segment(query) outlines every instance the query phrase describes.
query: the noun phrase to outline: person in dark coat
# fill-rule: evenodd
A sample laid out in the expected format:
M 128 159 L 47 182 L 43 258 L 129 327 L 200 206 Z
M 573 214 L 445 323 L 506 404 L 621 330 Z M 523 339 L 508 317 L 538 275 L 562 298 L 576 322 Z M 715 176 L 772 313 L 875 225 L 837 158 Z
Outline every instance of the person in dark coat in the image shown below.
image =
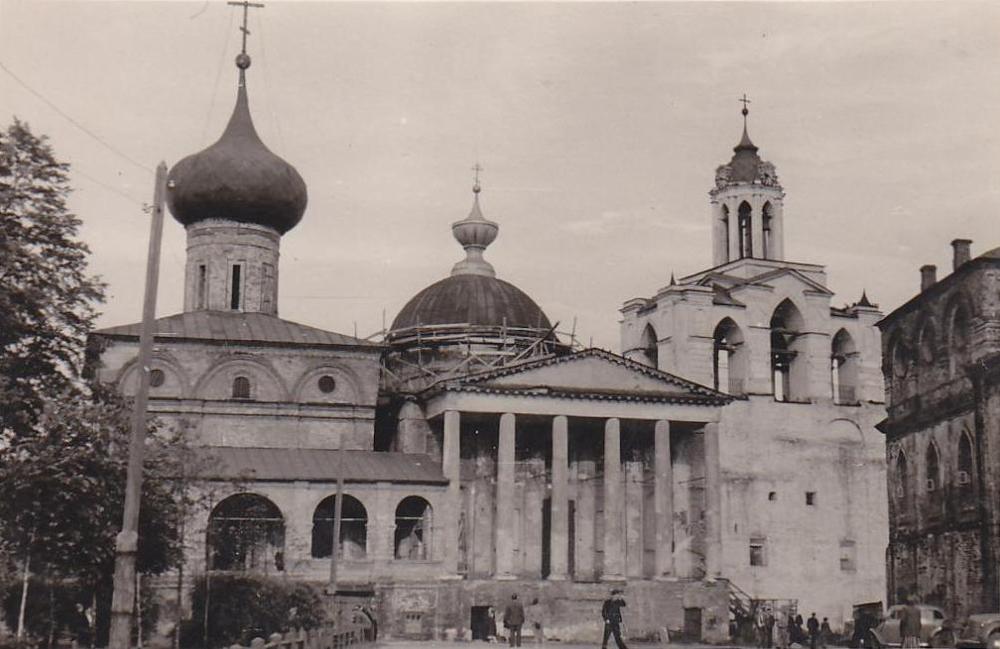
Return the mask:
M 807 626 L 810 645 L 810 649 L 817 649 L 818 642 L 819 638 L 820 624 L 815 612 L 812 612 L 807 622 Z
M 619 649 L 628 649 L 622 637 L 622 633 L 621 628 L 623 623 L 623 619 L 621 609 L 626 606 L 621 590 L 613 589 L 609 598 L 602 603 L 602 617 L 604 621 L 604 628 L 602 644 L 602 649 L 607 649 L 609 636 L 613 635 L 616 643 Z
M 921 630 L 921 615 L 920 610 L 916 604 L 916 597 L 910 596 L 907 601 L 907 605 L 903 610 L 900 617 L 900 633 L 903 649 L 915 649 L 919 647 Z
M 521 632 L 525 619 L 524 609 L 522 604 L 518 600 L 518 596 L 516 593 L 511 596 L 511 601 L 505 609 L 503 617 L 503 622 L 508 631 L 509 646 L 514 647 L 521 647 Z

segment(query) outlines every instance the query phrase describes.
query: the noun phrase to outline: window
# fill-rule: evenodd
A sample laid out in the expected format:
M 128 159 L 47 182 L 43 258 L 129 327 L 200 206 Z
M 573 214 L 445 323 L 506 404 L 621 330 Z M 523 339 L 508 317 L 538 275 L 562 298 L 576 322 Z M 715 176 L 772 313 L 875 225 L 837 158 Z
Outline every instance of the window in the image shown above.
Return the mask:
M 243 399 L 247 400 L 251 398 L 251 388 L 249 379 L 244 376 L 238 376 L 233 380 L 232 389 L 232 398 L 237 399 Z
M 355 497 L 344 494 L 342 504 L 340 535 L 338 557 L 348 560 L 365 559 L 367 551 L 367 512 L 363 504 Z M 331 556 L 336 499 L 336 495 L 331 495 L 320 502 L 313 515 L 311 554 L 313 558 L 326 558 Z
M 805 494 L 805 502 L 807 506 L 816 506 L 817 502 L 816 496 L 816 492 L 812 491 L 806 491 Z
M 215 507 L 210 515 L 207 533 L 207 540 L 211 568 L 217 570 L 260 571 L 282 570 L 285 535 L 285 526 L 282 514 L 275 504 L 263 496 L 250 493 L 244 493 L 227 497 Z
M 909 485 L 908 464 L 905 453 L 900 451 L 896 461 L 896 479 L 895 496 L 899 502 L 898 508 L 905 512 L 908 505 Z
M 857 568 L 856 563 L 856 544 L 854 540 L 845 539 L 840 542 L 840 570 L 846 572 L 855 572 Z
M 763 207 L 762 214 L 763 235 L 762 248 L 762 257 L 766 259 L 772 258 L 773 250 L 773 236 L 772 232 L 773 226 L 773 209 L 771 203 L 767 202 Z
M 964 306 L 960 304 L 953 309 L 950 320 L 949 341 L 949 371 L 952 378 L 956 377 L 960 369 L 965 363 L 969 348 L 969 332 L 970 326 L 968 312 Z
M 396 508 L 395 517 L 396 525 L 394 539 L 395 555 L 396 559 L 423 560 L 429 559 L 432 555 L 429 547 L 432 537 L 432 510 L 430 504 L 423 498 L 416 496 L 410 496 L 403 499 Z
M 207 264 L 199 264 L 197 277 L 196 302 L 196 308 L 201 309 L 207 308 Z
M 806 383 L 807 379 L 805 361 L 798 358 L 800 349 L 803 345 L 802 336 L 804 322 L 800 312 L 791 301 L 786 299 L 775 309 L 770 322 L 771 332 L 770 340 L 771 346 L 772 387 L 775 401 L 791 401 L 800 400 L 806 396 Z
M 160 387 L 164 384 L 165 380 L 165 375 L 163 371 L 159 369 L 153 369 L 150 373 L 149 381 L 150 386 L 154 388 Z
M 658 338 L 655 330 L 652 325 L 647 323 L 644 329 L 640 343 L 647 365 L 658 369 Z
M 965 489 L 971 489 L 971 480 L 973 473 L 973 456 L 972 443 L 969 435 L 967 431 L 963 431 L 960 436 L 959 440 L 958 459 L 958 472 L 956 477 L 956 481 L 959 487 Z
M 932 439 L 928 446 L 926 458 L 926 492 L 934 492 L 941 486 L 940 477 L 940 471 L 939 454 L 936 447 Z
M 748 202 L 744 202 L 739 205 L 738 212 L 739 242 L 739 258 L 753 257 L 752 234 L 752 219 L 751 215 L 752 209 Z
M 770 491 L 768 494 L 768 500 L 772 502 L 777 501 L 777 495 L 775 491 Z
M 767 566 L 766 545 L 766 539 L 762 538 L 751 538 L 749 546 L 749 560 L 751 566 Z
M 317 384 L 320 391 L 325 394 L 333 393 L 336 388 L 336 381 L 331 375 L 323 375 L 318 380 Z
M 239 310 L 242 304 L 241 299 L 242 298 L 241 293 L 242 285 L 241 287 L 242 264 L 233 264 L 231 273 L 230 309 L 234 310 Z
M 722 209 L 722 218 L 723 228 L 725 233 L 723 245 L 725 253 L 725 261 L 731 261 L 730 253 L 731 254 L 729 242 L 730 229 L 729 207 L 723 204 Z

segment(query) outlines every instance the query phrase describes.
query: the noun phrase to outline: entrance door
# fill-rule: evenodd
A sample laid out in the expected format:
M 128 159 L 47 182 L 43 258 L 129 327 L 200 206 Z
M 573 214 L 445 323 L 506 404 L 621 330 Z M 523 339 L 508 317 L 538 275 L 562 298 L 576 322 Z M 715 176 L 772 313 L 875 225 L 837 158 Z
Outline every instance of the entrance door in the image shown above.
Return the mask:
M 490 634 L 489 621 L 489 606 L 471 606 L 470 627 L 473 640 L 488 640 Z
M 690 642 L 702 642 L 702 608 L 684 608 L 684 635 L 686 640 Z

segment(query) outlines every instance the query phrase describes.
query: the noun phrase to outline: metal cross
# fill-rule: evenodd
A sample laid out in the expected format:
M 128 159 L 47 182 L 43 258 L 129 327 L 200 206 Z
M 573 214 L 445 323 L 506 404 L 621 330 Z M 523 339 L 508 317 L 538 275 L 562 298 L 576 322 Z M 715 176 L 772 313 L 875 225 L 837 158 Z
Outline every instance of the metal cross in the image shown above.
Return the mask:
M 242 33 L 242 53 L 246 55 L 246 38 L 250 33 L 247 27 L 248 17 L 248 10 L 250 7 L 259 8 L 263 8 L 265 4 L 261 3 L 250 2 L 249 0 L 231 0 L 226 3 L 233 6 L 243 6 L 243 23 L 240 28 Z
M 742 111 L 745 116 L 748 112 L 748 105 L 752 101 L 748 99 L 746 94 L 744 93 L 742 98 L 737 101 L 743 103 L 743 107 Z

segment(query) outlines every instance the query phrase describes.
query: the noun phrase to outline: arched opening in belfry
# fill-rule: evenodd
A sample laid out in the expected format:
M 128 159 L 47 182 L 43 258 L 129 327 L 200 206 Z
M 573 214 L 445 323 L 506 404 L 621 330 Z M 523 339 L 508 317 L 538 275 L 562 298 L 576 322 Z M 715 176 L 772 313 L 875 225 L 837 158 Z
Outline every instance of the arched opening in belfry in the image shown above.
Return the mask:
M 646 364 L 654 368 L 659 368 L 658 357 L 658 340 L 656 331 L 651 324 L 647 323 L 643 331 L 640 341 L 640 347 Z
M 762 251 L 762 257 L 766 259 L 773 258 L 773 207 L 770 202 L 766 202 L 763 207 L 762 212 L 762 226 L 763 230 Z
M 770 323 L 771 335 L 771 351 L 772 389 L 776 401 L 800 401 L 807 397 L 807 372 L 803 337 L 804 329 L 804 321 L 800 311 L 790 300 L 786 299 L 780 303 L 773 313 Z
M 424 499 L 418 496 L 410 496 L 403 499 L 396 508 L 395 517 L 394 553 L 396 559 L 425 560 L 431 557 L 431 543 L 433 528 L 433 515 L 431 505 Z
M 974 466 L 972 442 L 968 431 L 963 430 L 959 437 L 958 452 L 958 471 L 956 481 L 960 489 L 966 490 L 970 490 L 974 473 Z
M 730 212 L 728 206 L 723 205 L 721 211 L 721 219 L 723 226 L 722 230 L 726 235 L 723 237 L 724 261 L 731 261 L 730 238 Z
M 267 572 L 284 570 L 285 523 L 281 512 L 271 500 L 254 493 L 242 493 L 228 497 L 215 506 L 209 518 L 206 541 L 209 549 L 210 569 L 217 570 Z
M 748 202 L 744 201 L 740 205 L 738 209 L 739 247 L 739 258 L 753 257 L 752 211 L 752 208 Z
M 858 404 L 859 355 L 853 337 L 844 329 L 840 329 L 835 336 L 832 343 L 831 358 L 831 373 L 832 393 L 834 402 L 838 404 Z
M 368 516 L 364 506 L 357 498 L 345 494 L 343 498 L 339 538 L 338 557 L 347 560 L 359 560 L 366 558 L 367 548 L 367 530 Z M 311 554 L 314 558 L 326 558 L 332 555 L 336 494 L 325 498 L 316 508 L 313 515 Z
M 743 334 L 738 325 L 731 319 L 727 317 L 720 321 L 713 334 L 713 371 L 714 389 L 733 395 L 740 395 L 745 394 L 747 373 L 747 360 L 748 351 L 745 347 Z

